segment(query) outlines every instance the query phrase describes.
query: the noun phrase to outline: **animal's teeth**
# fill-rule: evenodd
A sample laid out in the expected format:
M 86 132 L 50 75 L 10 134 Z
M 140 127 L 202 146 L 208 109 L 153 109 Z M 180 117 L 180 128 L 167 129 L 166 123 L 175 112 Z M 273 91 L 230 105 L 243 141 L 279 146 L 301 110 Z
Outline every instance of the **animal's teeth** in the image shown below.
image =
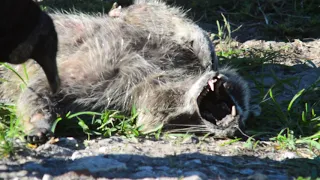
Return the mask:
M 214 91 L 214 84 L 213 80 L 209 80 L 208 82 L 209 88 L 210 86 L 211 91 Z
M 217 79 L 213 79 L 215 80 L 209 80 L 208 82 L 209 88 L 210 86 L 211 91 L 214 91 L 214 83 L 217 82 Z
M 233 104 L 231 111 L 231 115 L 233 116 L 236 116 L 236 108 Z

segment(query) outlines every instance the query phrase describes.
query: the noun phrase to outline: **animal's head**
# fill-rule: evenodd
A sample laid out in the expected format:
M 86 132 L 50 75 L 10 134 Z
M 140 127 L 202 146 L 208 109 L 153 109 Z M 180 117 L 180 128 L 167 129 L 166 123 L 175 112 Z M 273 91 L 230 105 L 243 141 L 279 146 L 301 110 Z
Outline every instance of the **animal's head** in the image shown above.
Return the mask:
M 199 128 L 200 131 L 213 133 L 215 137 L 230 137 L 235 135 L 235 133 L 241 131 L 245 126 L 245 122 L 249 115 L 252 108 L 250 106 L 250 90 L 246 81 L 233 69 L 225 68 L 220 70 L 217 72 L 209 72 L 204 74 L 192 87 L 186 95 L 187 96 L 192 96 L 195 98 L 189 98 L 190 101 L 185 103 L 193 104 L 190 106 L 195 111 L 202 124 Z

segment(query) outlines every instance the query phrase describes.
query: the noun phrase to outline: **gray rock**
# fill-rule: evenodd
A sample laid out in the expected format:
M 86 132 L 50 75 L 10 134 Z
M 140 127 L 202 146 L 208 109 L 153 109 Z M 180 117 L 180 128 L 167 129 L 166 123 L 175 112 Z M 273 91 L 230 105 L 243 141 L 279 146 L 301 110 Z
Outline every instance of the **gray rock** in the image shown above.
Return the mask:
M 191 164 L 202 164 L 202 161 L 199 159 L 194 159 L 189 161 L 188 161 L 184 164 L 187 166 L 189 166 Z
M 118 161 L 117 160 L 104 158 L 103 156 L 96 156 L 94 157 L 87 157 L 74 160 L 73 162 L 68 165 L 68 170 L 70 171 L 81 170 L 85 169 L 93 173 L 101 171 L 106 171 L 123 170 L 127 169 L 127 167 L 125 163 L 122 163 Z
M 28 171 L 24 170 L 22 170 L 20 171 L 16 173 L 15 172 L 16 176 L 21 177 L 26 176 L 28 173 Z
M 154 176 L 154 175 L 153 171 L 139 171 L 135 173 L 131 176 L 134 178 L 143 178 L 150 177 Z
M 182 178 L 185 180 L 203 180 L 203 178 L 202 178 L 197 175 L 194 175 L 186 177 Z
M 211 171 L 212 172 L 215 174 L 219 175 L 221 177 L 227 177 L 227 173 L 224 169 L 213 165 L 214 166 L 209 166 L 209 168 Z
M 48 174 L 44 174 L 43 178 L 41 179 L 44 180 L 52 180 L 54 178 L 52 176 Z
M 126 163 L 127 162 L 131 160 L 133 155 L 127 154 L 119 154 L 121 155 L 117 154 L 109 154 L 104 156 L 107 157 L 111 159 L 114 159 L 118 161 Z
M 8 169 L 9 168 L 5 165 L 0 165 L 0 171 L 7 171 Z
M 142 171 L 152 171 L 153 169 L 153 167 L 149 166 L 141 166 L 137 168 L 137 170 Z
M 250 175 L 254 173 L 254 170 L 253 170 L 249 168 L 245 168 L 247 169 L 243 169 L 238 172 L 241 174 L 246 175 Z
M 79 144 L 77 140 L 72 137 L 68 137 L 64 138 L 59 138 L 59 140 L 56 144 L 63 147 L 75 149 L 79 147 Z
M 176 171 L 177 174 L 182 174 L 183 172 L 183 171 L 179 169 L 179 170 Z
M 90 151 L 80 150 L 82 151 L 76 151 L 71 155 L 70 159 L 73 160 L 79 159 L 84 157 L 93 156 L 94 156 L 94 152 Z
M 298 155 L 296 153 L 292 152 L 286 152 L 282 154 L 281 153 L 282 157 L 279 158 L 281 159 L 289 159 L 298 158 Z
M 189 179 L 190 177 L 190 180 L 197 179 L 208 179 L 207 175 L 204 174 L 204 173 L 197 171 L 188 171 L 190 172 L 186 172 L 182 175 L 185 175 L 183 176 Z
M 0 178 L 3 179 L 9 179 L 9 174 L 7 173 L 0 173 Z
M 202 164 L 201 160 L 197 159 L 193 159 L 195 160 L 191 160 L 184 163 L 184 167 L 185 166 L 189 168 L 195 168 L 201 165 Z
M 63 147 L 53 144 L 45 144 L 40 146 L 35 150 L 38 152 L 40 152 L 46 155 L 47 156 L 68 156 L 72 155 L 73 151 L 71 149 Z
M 43 165 L 34 162 L 30 162 L 28 163 L 23 166 L 24 170 L 26 170 L 30 172 L 34 172 L 32 171 L 39 172 L 46 172 L 47 170 L 47 168 L 42 166 Z
M 216 156 L 212 159 L 215 161 L 223 164 L 227 164 L 231 166 L 231 168 L 234 164 L 234 163 L 231 158 L 225 158 L 220 156 Z
M 266 180 L 269 178 L 265 175 L 260 173 L 255 173 L 255 174 L 248 176 L 248 178 L 246 179 L 251 180 Z
M 279 175 L 268 175 L 268 178 L 266 179 L 274 179 L 281 180 L 285 180 L 289 179 L 288 176 L 284 175 L 277 174 Z M 262 180 L 264 180 L 263 178 Z
M 167 171 L 171 169 L 170 168 L 166 166 L 159 166 L 161 167 L 156 167 L 157 170 Z
M 29 173 L 27 171 L 23 170 L 16 172 L 9 172 L 8 175 L 10 178 L 9 179 L 15 178 L 22 179 L 20 178 L 24 177 Z

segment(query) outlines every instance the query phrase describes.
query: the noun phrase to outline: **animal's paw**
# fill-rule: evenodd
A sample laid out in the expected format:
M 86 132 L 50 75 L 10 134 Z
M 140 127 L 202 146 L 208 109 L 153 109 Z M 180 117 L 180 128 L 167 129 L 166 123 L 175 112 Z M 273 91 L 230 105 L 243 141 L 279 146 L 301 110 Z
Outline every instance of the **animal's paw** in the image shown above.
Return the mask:
M 53 133 L 49 130 L 45 128 L 36 128 L 31 131 L 25 136 L 25 141 L 26 139 L 27 143 L 34 144 L 43 144 L 47 142 L 52 136 L 53 138 Z

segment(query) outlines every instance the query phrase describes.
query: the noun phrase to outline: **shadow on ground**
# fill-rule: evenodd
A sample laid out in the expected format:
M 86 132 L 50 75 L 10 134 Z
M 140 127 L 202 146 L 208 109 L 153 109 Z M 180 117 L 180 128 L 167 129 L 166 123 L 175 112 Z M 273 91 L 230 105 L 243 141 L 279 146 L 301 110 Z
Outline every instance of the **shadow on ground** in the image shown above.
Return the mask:
M 32 161 L 16 165 L 7 165 L 7 170 L 0 170 L 0 175 L 5 179 L 4 174 L 18 174 L 22 169 L 26 171 L 24 175 L 30 178 L 41 178 L 46 174 L 57 178 L 66 179 L 83 178 L 87 179 L 100 178 L 128 178 L 132 179 L 143 178 L 173 178 L 197 176 L 203 179 L 229 179 L 233 178 L 248 179 L 259 176 L 269 179 L 290 179 L 300 177 L 320 177 L 320 159 L 290 159 L 278 162 L 268 159 L 262 159 L 250 156 L 233 156 L 229 157 L 213 155 L 214 156 L 197 153 L 185 154 L 180 154 L 175 156 L 157 157 L 150 157 L 142 155 L 120 154 L 107 154 L 99 156 L 93 156 L 83 157 L 72 160 L 68 160 L 54 157 L 41 160 L 41 162 L 36 162 Z

